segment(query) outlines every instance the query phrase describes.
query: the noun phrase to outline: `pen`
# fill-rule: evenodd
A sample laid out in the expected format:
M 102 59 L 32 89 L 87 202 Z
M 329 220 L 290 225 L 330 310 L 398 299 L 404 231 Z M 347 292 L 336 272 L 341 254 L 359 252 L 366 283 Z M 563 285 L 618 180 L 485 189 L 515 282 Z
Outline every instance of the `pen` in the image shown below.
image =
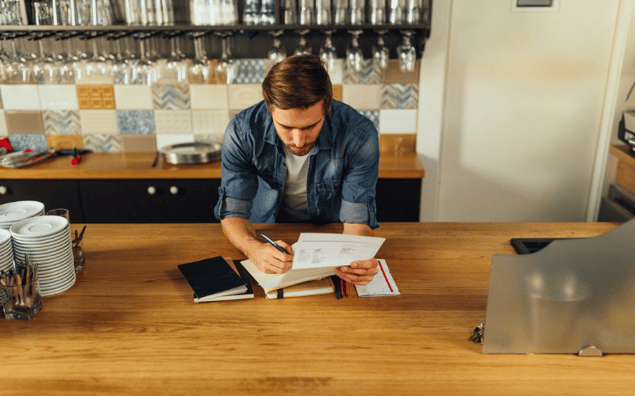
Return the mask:
M 261 238 L 262 236 L 267 242 L 280 251 L 286 254 L 290 254 L 289 253 L 278 245 L 264 234 L 261 234 Z

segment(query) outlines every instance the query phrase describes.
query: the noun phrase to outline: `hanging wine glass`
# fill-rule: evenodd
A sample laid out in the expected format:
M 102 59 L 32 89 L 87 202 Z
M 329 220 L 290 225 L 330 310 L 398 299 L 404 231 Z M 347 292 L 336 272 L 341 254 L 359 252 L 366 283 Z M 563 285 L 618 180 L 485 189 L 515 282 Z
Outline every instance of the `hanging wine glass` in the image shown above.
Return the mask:
M 166 61 L 165 68 L 165 73 L 161 77 L 162 82 L 180 83 L 188 81 L 188 66 L 187 62 L 183 60 L 177 51 L 178 46 L 177 43 L 177 36 L 173 34 L 170 38 L 171 53 L 169 57 Z
M 280 40 L 279 36 L 283 34 L 283 31 L 279 31 L 269 32 L 274 37 L 272 46 L 268 53 L 268 58 L 271 62 L 271 66 L 275 65 L 287 57 L 286 50 L 281 44 L 281 40 Z
M 11 42 L 12 53 L 10 59 L 9 58 L 5 69 L 6 73 L 6 82 L 14 84 L 28 83 L 32 83 L 32 75 L 30 66 L 22 56 L 17 51 L 17 38 L 13 35 Z
M 294 53 L 295 55 L 312 54 L 312 50 L 307 44 L 306 37 L 305 37 L 308 32 L 309 34 L 309 29 L 307 29 L 299 31 L 300 36 L 300 40 L 299 45 L 295 50 Z
M 60 83 L 65 84 L 73 84 L 75 81 L 75 70 L 76 64 L 78 61 L 77 55 L 73 54 L 70 37 L 66 37 L 64 40 L 66 45 L 66 55 L 60 64 L 59 68 L 60 74 Z
M 364 63 L 363 52 L 359 44 L 359 36 L 362 32 L 362 30 L 357 30 L 355 31 L 349 31 L 352 35 L 351 43 L 346 52 L 346 60 L 348 68 L 354 71 L 358 72 L 362 71 L 364 67 Z
M 209 84 L 210 82 L 211 72 L 210 63 L 202 44 L 203 36 L 194 37 L 195 56 L 188 69 L 190 84 Z
M 46 55 L 44 48 L 45 39 L 41 36 L 40 36 L 35 39 L 37 42 L 39 52 L 39 56 L 32 64 L 32 72 L 36 83 L 41 84 L 56 84 L 60 82 L 59 71 L 55 60 L 50 56 Z
M 139 58 L 136 64 L 135 71 L 136 69 L 136 77 L 135 84 L 141 84 L 151 86 L 156 80 L 155 66 L 153 62 L 147 57 L 146 47 L 147 41 L 146 43 L 147 36 L 143 37 L 139 36 Z
M 336 48 L 332 45 L 332 38 L 331 36 L 334 31 L 330 30 L 324 32 L 326 36 L 324 44 L 320 49 L 320 57 L 324 63 L 325 67 L 326 67 L 328 72 L 332 72 L 335 67 L 335 62 L 337 58 Z
M 221 34 L 222 46 L 222 52 L 221 57 L 218 61 L 216 65 L 215 75 L 218 82 L 222 84 L 230 84 L 234 81 L 235 75 L 235 66 L 232 57 L 230 48 L 230 44 L 229 40 L 230 36 L 226 34 Z
M 416 52 L 415 48 L 411 45 L 411 36 L 413 35 L 413 31 L 403 31 L 403 40 L 401 44 L 397 47 L 397 53 L 399 61 L 399 68 L 401 72 L 410 72 L 414 71 L 416 60 Z
M 377 45 L 373 47 L 373 61 L 376 66 L 378 66 L 382 71 L 388 68 L 390 53 L 389 55 L 389 50 L 385 45 L 383 37 L 387 30 L 378 31 L 379 36 L 378 38 Z

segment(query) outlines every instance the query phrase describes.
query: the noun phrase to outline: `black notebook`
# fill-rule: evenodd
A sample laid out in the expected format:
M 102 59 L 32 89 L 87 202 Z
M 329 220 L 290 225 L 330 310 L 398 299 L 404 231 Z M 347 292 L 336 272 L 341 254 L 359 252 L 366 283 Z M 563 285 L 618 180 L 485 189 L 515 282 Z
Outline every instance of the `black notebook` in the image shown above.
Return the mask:
M 240 264 L 236 265 L 231 260 L 227 261 L 222 257 L 219 256 L 194 262 L 178 265 L 179 269 L 194 292 L 194 302 L 203 302 L 249 298 L 253 298 L 252 280 L 250 275 Z

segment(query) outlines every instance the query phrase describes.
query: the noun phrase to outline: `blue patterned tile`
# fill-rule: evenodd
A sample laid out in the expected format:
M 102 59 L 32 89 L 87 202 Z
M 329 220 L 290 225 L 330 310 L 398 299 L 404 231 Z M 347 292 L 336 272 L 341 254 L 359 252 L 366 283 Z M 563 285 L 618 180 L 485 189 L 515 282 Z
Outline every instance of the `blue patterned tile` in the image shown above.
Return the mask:
M 119 133 L 124 134 L 144 135 L 155 134 L 156 129 L 155 125 L 154 112 L 150 110 L 118 110 L 117 113 L 118 119 Z
M 358 110 L 360 114 L 361 114 L 366 117 L 374 123 L 377 129 L 379 129 L 379 110 Z
M 121 135 L 111 135 L 95 134 L 93 135 L 84 135 L 83 140 L 84 148 L 92 151 L 98 153 L 119 153 L 123 152 L 122 139 Z
M 264 59 L 239 59 L 234 61 L 234 79 L 230 83 L 239 84 L 262 84 L 266 75 L 266 67 Z
M 381 86 L 380 97 L 380 109 L 418 109 L 419 93 L 418 85 L 414 84 L 385 84 Z
M 41 134 L 9 134 L 9 141 L 14 151 L 21 151 L 27 149 L 31 149 L 37 151 L 46 150 L 48 147 L 45 135 Z
M 46 110 L 48 111 L 43 111 L 42 116 L 45 133 L 46 135 L 61 134 L 81 134 L 81 127 L 79 111 L 77 110 Z
M 156 84 L 152 86 L 153 109 L 170 110 L 168 109 L 186 110 L 191 108 L 191 101 L 190 88 L 189 84 L 166 85 L 160 84 Z
M 348 66 L 347 62 L 344 62 L 343 80 L 343 84 L 379 84 L 381 81 L 381 70 L 379 66 L 375 65 L 372 59 L 365 59 L 363 62 L 363 66 L 361 71 L 356 71 L 352 69 Z

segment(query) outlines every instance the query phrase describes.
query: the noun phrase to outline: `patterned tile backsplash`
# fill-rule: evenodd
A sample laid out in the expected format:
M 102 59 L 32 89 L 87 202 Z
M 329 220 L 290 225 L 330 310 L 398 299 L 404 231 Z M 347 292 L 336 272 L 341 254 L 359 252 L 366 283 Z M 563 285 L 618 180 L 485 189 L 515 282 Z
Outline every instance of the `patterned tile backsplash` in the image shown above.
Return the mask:
M 99 152 L 142 152 L 153 151 L 166 145 L 191 141 L 221 142 L 225 128 L 232 117 L 243 109 L 262 100 L 261 84 L 266 74 L 268 63 L 262 59 L 241 59 L 235 61 L 235 74 L 230 84 L 191 85 L 187 84 L 142 86 L 136 85 L 81 84 L 49 85 L 26 84 L 20 85 L 0 85 L 0 136 L 8 136 L 15 150 L 53 148 L 60 149 L 77 147 Z M 331 75 L 335 98 L 349 104 L 376 124 L 381 134 L 415 134 L 419 96 L 418 72 L 400 73 L 396 59 L 391 61 L 388 69 L 382 71 L 367 59 L 361 72 L 350 70 L 342 59 L 338 59 Z

